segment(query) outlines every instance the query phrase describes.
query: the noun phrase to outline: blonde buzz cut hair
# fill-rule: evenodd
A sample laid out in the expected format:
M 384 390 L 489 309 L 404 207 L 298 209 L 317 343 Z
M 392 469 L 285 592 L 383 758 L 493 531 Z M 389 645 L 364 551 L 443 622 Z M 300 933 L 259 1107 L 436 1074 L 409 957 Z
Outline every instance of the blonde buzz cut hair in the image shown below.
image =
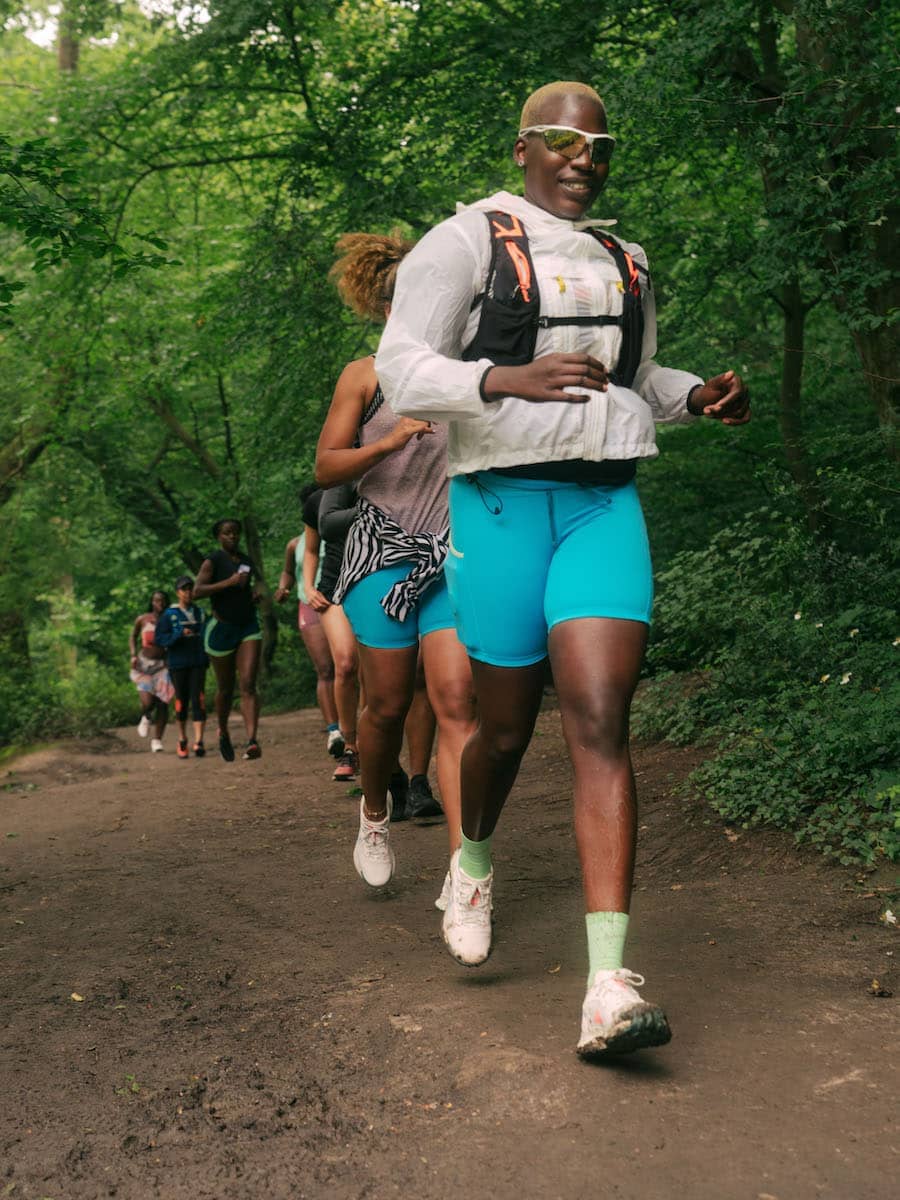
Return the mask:
M 519 130 L 541 123 L 541 113 L 547 101 L 558 96 L 579 95 L 593 100 L 605 111 L 604 103 L 597 91 L 588 85 L 574 81 L 558 81 L 544 85 L 532 93 L 525 102 L 521 114 Z

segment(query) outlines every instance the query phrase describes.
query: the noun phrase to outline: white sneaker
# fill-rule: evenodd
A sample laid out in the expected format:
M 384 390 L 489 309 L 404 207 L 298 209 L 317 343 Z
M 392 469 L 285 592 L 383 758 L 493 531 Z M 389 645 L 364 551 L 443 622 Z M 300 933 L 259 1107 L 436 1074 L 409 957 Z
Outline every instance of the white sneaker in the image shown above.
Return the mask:
M 345 747 L 345 740 L 339 729 L 335 729 L 328 732 L 326 749 L 329 754 L 336 758 L 340 758 L 344 751 Z
M 460 851 L 456 850 L 450 860 L 450 886 L 448 900 L 442 923 L 442 934 L 450 954 L 460 963 L 467 966 L 475 966 L 485 961 L 491 953 L 492 911 L 491 897 L 493 872 L 484 880 L 472 879 L 460 870 L 458 863 Z
M 582 1011 L 581 1036 L 576 1050 L 580 1057 L 587 1059 L 628 1052 L 644 1047 L 663 1045 L 671 1039 L 671 1033 L 667 1019 L 662 1009 L 641 999 L 635 988 L 644 985 L 644 978 L 625 968 L 612 970 L 598 970 L 587 990 Z
M 448 904 L 450 895 L 451 883 L 450 871 L 448 870 L 445 876 L 441 892 L 439 896 L 434 903 L 435 908 L 442 912 L 446 911 Z
M 158 752 L 162 752 L 164 748 L 161 740 L 157 738 L 152 738 L 150 744 L 151 752 L 155 753 Z
M 365 796 L 360 801 L 360 826 L 353 854 L 354 865 L 361 878 L 372 887 L 382 887 L 390 881 L 395 868 L 395 856 L 389 844 L 389 829 L 391 809 L 391 798 L 387 797 L 387 816 L 381 821 L 372 821 L 365 816 Z
M 148 735 L 151 727 L 151 723 L 147 716 L 145 715 L 140 718 L 137 728 L 138 735 L 142 738 L 146 738 Z

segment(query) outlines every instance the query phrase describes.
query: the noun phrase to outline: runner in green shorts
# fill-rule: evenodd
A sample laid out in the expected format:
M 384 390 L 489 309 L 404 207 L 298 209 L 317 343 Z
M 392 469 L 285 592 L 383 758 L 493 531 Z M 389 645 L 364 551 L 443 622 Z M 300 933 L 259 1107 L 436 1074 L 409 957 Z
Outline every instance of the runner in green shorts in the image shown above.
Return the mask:
M 257 736 L 259 703 L 256 687 L 262 638 L 256 607 L 258 596 L 253 586 L 253 566 L 250 560 L 238 547 L 242 528 L 239 520 L 223 517 L 212 527 L 220 548 L 204 560 L 197 575 L 194 591 L 195 599 L 210 596 L 213 616 L 207 624 L 204 644 L 212 663 L 217 682 L 216 709 L 219 728 L 219 748 L 224 761 L 234 761 L 235 754 L 228 730 L 228 726 L 236 680 L 240 680 L 241 712 L 247 734 L 247 744 L 243 754 L 243 759 L 257 759 L 262 755 Z

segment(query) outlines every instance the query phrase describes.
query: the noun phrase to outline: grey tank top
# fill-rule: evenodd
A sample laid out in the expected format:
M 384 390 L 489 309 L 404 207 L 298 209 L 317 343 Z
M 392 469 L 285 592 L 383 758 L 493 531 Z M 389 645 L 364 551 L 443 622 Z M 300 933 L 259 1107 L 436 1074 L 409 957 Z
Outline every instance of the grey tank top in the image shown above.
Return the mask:
M 413 438 L 400 450 L 394 452 L 366 472 L 358 484 L 358 494 L 383 511 L 408 533 L 443 533 L 449 524 L 447 462 L 447 428 L 432 422 L 433 433 L 424 435 L 421 439 Z M 378 385 L 374 396 L 364 415 L 359 434 L 360 445 L 367 446 L 389 434 L 399 419 L 391 408 Z

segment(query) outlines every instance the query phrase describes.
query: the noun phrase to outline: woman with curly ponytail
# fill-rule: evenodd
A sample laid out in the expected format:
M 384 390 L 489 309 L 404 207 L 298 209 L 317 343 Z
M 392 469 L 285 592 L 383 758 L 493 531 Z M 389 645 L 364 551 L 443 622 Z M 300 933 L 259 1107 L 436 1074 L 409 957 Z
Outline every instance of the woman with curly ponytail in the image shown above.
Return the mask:
M 431 422 L 397 417 L 385 399 L 375 374 L 373 355 L 349 363 L 340 376 L 317 446 L 316 478 L 324 488 L 356 479 L 359 499 L 359 514 L 349 533 L 334 602 L 342 604 L 358 640 L 366 692 L 366 706 L 360 718 L 358 736 L 363 794 L 354 858 L 356 870 L 371 887 L 385 886 L 393 874 L 395 858 L 389 843 L 389 783 L 401 745 L 405 717 L 413 697 L 420 643 L 428 694 L 439 728 L 437 772 L 452 852 L 460 843 L 459 759 L 474 724 L 474 702 L 468 657 L 457 637 L 443 573 L 449 526 L 446 468 L 446 429 Z M 337 243 L 338 258 L 331 273 L 343 301 L 360 316 L 383 324 L 389 311 L 398 266 L 413 245 L 398 234 L 347 233 Z

